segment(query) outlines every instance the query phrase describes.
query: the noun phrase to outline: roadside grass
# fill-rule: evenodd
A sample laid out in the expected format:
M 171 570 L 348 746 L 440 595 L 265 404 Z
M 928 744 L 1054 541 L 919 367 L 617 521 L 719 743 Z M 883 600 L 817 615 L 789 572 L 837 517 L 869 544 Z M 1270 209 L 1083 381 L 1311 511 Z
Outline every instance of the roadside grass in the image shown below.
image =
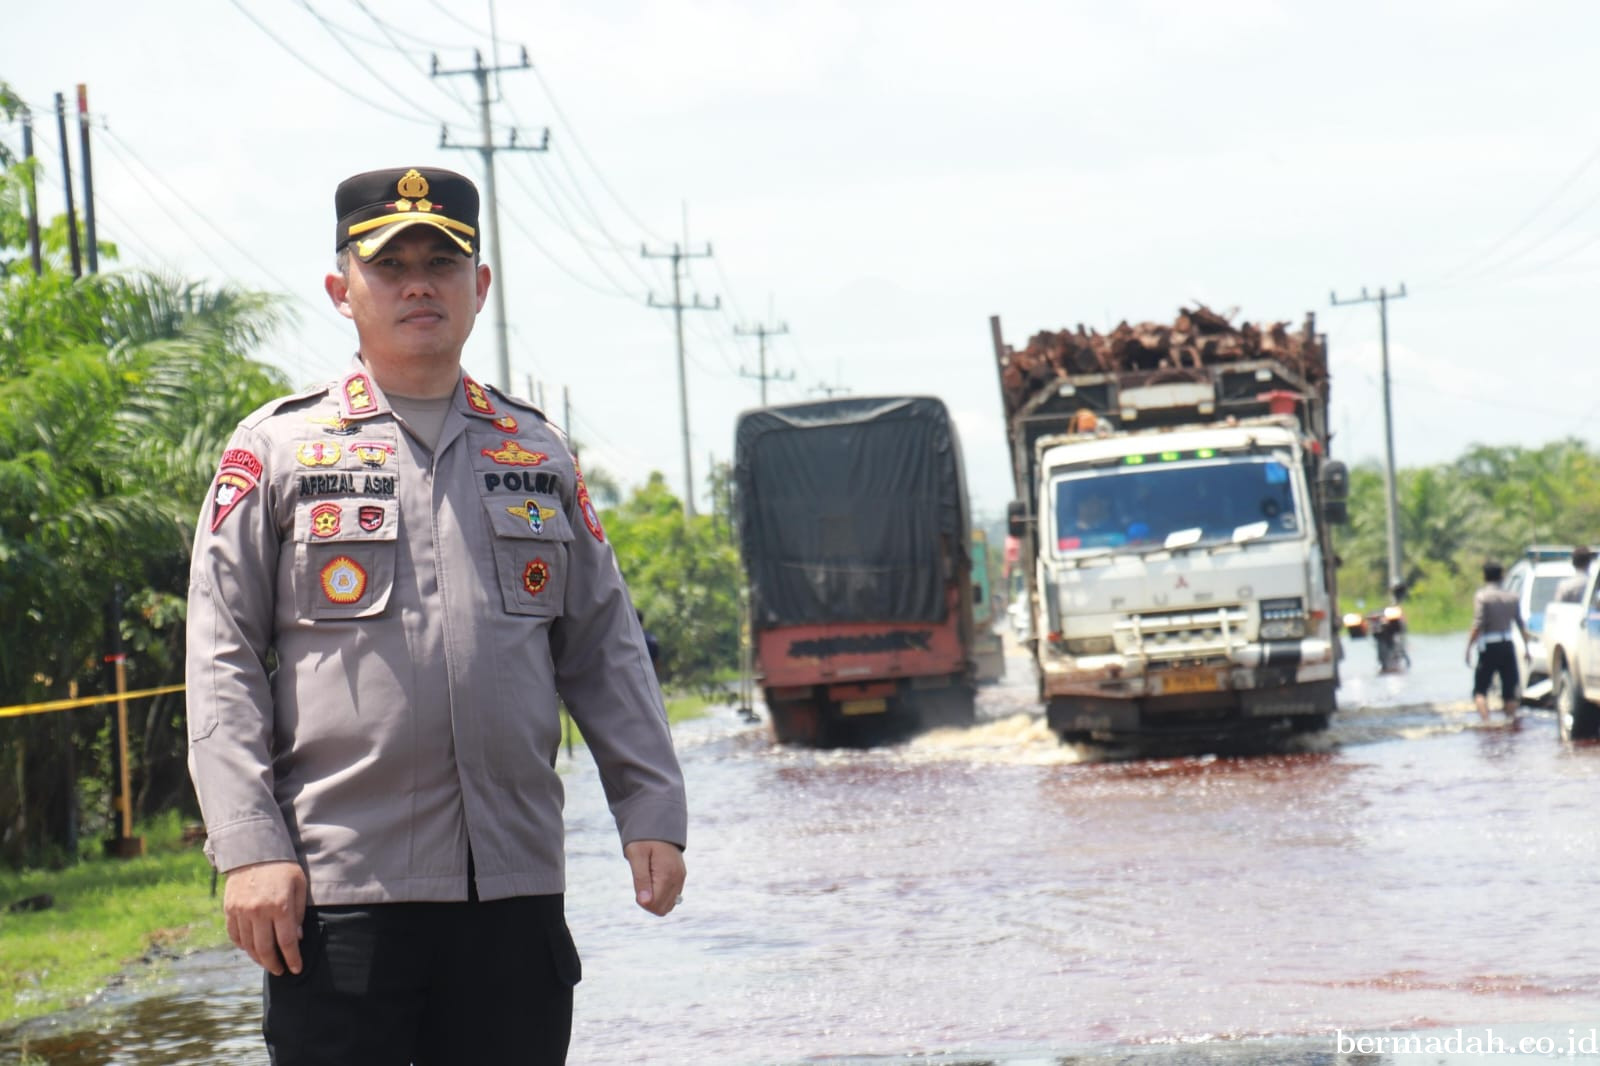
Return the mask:
M 211 868 L 198 845 L 184 844 L 182 819 L 176 811 L 137 826 L 135 832 L 145 840 L 146 855 L 132 859 L 111 859 L 95 854 L 65 869 L 0 870 L 0 1028 L 84 1003 L 140 962 L 155 963 L 181 951 L 222 947 L 228 944 L 220 898 L 211 897 Z M 667 699 L 668 720 L 673 723 L 703 716 L 712 700 L 694 694 Z M 12 904 L 48 896 L 51 905 L 38 909 L 9 910 Z
M 183 844 L 181 818 L 175 811 L 136 828 L 146 843 L 146 855 L 129 860 L 94 858 L 60 870 L 0 870 L 0 1027 L 82 1003 L 138 961 L 154 962 L 181 949 L 215 947 L 228 943 L 219 901 L 210 897 L 211 868 L 198 846 Z M 12 903 L 48 896 L 51 904 L 43 909 L 10 911 Z

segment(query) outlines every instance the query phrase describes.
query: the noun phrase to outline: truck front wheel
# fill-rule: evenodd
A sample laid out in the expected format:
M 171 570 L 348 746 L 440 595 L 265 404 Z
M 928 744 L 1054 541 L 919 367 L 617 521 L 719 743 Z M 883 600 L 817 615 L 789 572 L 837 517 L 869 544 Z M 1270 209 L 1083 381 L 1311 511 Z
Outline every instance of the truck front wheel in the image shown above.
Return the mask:
M 1600 707 L 1586 699 L 1580 684 L 1567 663 L 1563 662 L 1555 666 L 1554 701 L 1560 738 L 1564 741 L 1594 738 L 1600 731 Z

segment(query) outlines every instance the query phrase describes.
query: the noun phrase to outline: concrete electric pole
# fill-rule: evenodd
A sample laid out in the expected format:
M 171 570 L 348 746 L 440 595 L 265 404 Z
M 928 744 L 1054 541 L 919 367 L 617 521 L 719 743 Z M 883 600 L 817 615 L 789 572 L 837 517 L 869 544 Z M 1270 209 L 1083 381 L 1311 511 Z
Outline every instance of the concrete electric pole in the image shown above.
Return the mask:
M 761 407 L 767 406 L 767 381 L 793 381 L 795 377 L 793 371 L 768 373 L 766 358 L 766 341 L 768 337 L 786 335 L 789 331 L 786 323 L 779 323 L 776 327 L 771 327 L 761 324 L 750 328 L 735 326 L 735 334 L 739 336 L 756 336 L 758 340 L 758 373 L 752 374 L 741 368 L 740 376 L 756 378 L 759 382 Z
M 687 252 L 675 242 L 671 252 L 652 252 L 646 247 L 640 248 L 643 258 L 663 258 L 672 260 L 673 284 L 673 298 L 671 303 L 658 302 L 653 293 L 648 295 L 648 306 L 658 308 L 671 308 L 675 314 L 677 354 L 685 491 L 684 505 L 686 515 L 691 518 L 696 516 L 690 444 L 683 321 L 683 310 L 720 310 L 720 295 L 710 304 L 703 303 L 697 292 L 692 303 L 684 304 L 681 294 L 682 260 L 693 258 L 708 258 L 713 254 L 709 243 L 702 252 Z
M 481 135 L 481 143 L 477 145 L 449 144 L 448 127 L 441 130 L 440 147 L 478 151 L 482 157 L 485 177 L 484 198 L 488 211 L 490 264 L 492 275 L 491 293 L 494 301 L 494 324 L 498 361 L 498 386 L 510 392 L 512 387 L 505 304 L 507 281 L 504 273 L 494 166 L 494 153 L 504 151 L 546 151 L 549 143 L 549 129 L 545 128 L 539 144 L 517 144 L 515 128 L 511 132 L 507 145 L 495 145 L 493 138 L 489 89 L 489 75 L 505 70 L 531 69 L 531 65 L 524 47 L 519 64 L 508 66 L 497 65 L 484 66 L 480 52 L 474 49 L 474 67 L 455 70 L 439 69 L 437 54 L 432 57 L 432 77 L 472 74 L 478 82 Z
M 1370 296 L 1364 286 L 1359 297 L 1341 301 L 1335 293 L 1330 293 L 1332 307 L 1369 302 L 1377 302 L 1380 314 L 1381 360 L 1381 382 L 1384 416 L 1385 438 L 1385 464 L 1386 518 L 1389 582 L 1390 590 L 1404 582 L 1399 527 L 1389 364 L 1387 320 L 1387 301 L 1406 297 L 1405 286 L 1402 282 L 1396 292 L 1390 292 L 1380 286 L 1377 296 Z

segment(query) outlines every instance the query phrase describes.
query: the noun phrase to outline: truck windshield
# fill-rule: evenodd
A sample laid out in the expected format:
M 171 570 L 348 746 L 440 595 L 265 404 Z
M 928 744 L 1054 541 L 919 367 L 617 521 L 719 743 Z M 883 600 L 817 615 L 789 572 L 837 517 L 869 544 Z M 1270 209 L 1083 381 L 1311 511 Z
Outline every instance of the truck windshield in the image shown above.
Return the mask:
M 1142 462 L 1131 459 L 1118 466 L 1063 474 L 1053 481 L 1057 554 L 1127 550 L 1143 551 L 1169 544 L 1186 546 L 1295 537 L 1302 532 L 1287 453 L 1222 455 L 1199 459 Z

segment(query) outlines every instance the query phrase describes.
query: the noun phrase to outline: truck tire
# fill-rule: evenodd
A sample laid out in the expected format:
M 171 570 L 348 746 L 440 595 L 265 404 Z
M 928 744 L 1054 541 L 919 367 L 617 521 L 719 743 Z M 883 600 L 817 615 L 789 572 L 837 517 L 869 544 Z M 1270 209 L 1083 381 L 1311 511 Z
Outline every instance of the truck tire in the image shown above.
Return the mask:
M 1580 683 L 1565 661 L 1554 666 L 1554 702 L 1560 739 L 1566 741 L 1594 738 L 1600 731 L 1600 707 L 1586 699 Z

